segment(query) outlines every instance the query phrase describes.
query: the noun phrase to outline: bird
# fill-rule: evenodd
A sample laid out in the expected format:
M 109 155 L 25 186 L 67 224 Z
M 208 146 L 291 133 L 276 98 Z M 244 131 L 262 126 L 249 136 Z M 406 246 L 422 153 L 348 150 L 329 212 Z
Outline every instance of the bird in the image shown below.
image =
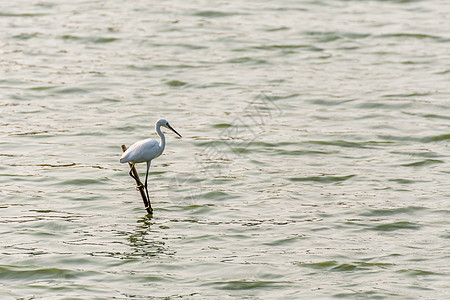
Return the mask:
M 165 127 L 171 130 L 181 138 L 182 137 L 175 129 L 171 127 L 168 121 L 164 119 L 159 119 L 155 125 L 155 129 L 157 134 L 161 139 L 160 143 L 154 139 L 151 138 L 138 141 L 128 148 L 122 155 L 120 159 L 120 163 L 125 163 L 129 162 L 133 165 L 137 163 L 141 163 L 146 162 L 147 166 L 147 169 L 144 188 L 145 187 L 147 199 L 149 199 L 147 184 L 148 175 L 152 160 L 160 156 L 163 152 L 165 148 L 165 134 L 161 131 L 161 127 Z M 134 179 L 142 186 L 142 183 L 132 173 L 132 166 L 129 175 Z

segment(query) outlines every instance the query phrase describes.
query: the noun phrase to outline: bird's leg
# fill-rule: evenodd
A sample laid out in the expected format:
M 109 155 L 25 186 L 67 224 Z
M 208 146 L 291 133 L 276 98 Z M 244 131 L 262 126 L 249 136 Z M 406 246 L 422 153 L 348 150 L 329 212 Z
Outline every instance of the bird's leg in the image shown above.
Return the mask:
M 148 161 L 147 164 L 147 169 L 145 181 L 145 188 L 147 196 L 147 198 L 150 204 L 150 200 L 148 192 L 147 183 L 148 176 L 151 163 L 151 161 Z
M 129 174 L 135 181 L 136 179 L 136 183 L 137 181 L 139 185 L 138 187 L 143 186 L 142 182 L 137 178 L 133 175 L 133 169 L 134 163 L 131 167 Z

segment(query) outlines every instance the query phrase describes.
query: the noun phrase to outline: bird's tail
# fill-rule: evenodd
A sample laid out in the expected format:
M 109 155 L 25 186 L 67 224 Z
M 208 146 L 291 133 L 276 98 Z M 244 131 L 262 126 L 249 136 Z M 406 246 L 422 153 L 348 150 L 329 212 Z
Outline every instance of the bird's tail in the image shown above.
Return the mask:
M 120 159 L 120 163 L 124 163 L 129 162 L 128 155 L 128 153 L 124 153 Z

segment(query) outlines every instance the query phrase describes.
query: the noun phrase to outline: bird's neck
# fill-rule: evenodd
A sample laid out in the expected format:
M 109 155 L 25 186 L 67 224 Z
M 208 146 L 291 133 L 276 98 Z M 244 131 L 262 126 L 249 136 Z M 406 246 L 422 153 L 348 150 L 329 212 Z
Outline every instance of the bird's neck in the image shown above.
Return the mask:
M 159 146 L 160 144 L 161 154 L 164 150 L 165 146 L 165 136 L 162 132 L 160 128 L 160 126 L 156 126 L 156 131 L 161 140 Z

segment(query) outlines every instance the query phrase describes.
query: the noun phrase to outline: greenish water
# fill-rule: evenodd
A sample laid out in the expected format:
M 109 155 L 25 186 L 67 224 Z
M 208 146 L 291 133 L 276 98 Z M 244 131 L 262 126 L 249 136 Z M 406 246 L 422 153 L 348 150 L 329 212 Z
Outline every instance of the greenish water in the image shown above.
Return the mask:
M 20 1 L 0 3 L 0 299 L 330 299 L 445 299 L 450 297 L 449 155 L 450 85 L 450 2 L 438 0 L 423 1 L 232 1 L 226 2 L 138 1 Z M 149 181 L 154 214 L 148 217 L 125 164 L 119 164 L 120 147 L 154 135 L 154 122 L 163 116 L 183 135 L 182 140 L 167 132 L 166 153 L 153 162 Z

